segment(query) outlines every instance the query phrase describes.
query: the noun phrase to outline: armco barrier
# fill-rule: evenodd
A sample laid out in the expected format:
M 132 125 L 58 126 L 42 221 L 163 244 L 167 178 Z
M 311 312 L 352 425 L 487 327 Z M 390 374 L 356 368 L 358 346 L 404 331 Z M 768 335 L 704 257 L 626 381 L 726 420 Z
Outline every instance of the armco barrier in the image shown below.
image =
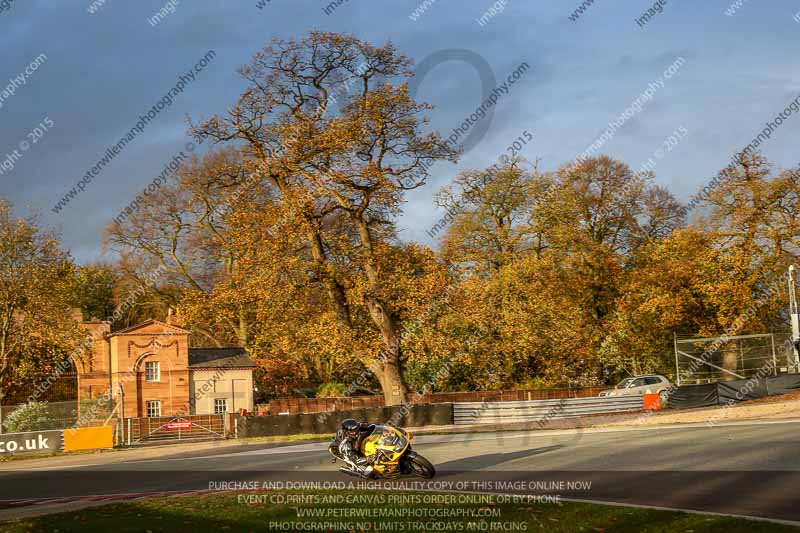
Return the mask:
M 642 410 L 644 407 L 643 396 L 623 396 L 615 397 L 577 398 L 554 400 L 541 400 L 514 402 L 505 402 L 459 403 L 453 404 L 453 417 L 455 425 L 500 423 L 509 422 L 533 422 L 590 415 Z
M 407 427 L 418 427 L 430 425 L 449 425 L 453 423 L 453 404 L 425 404 L 408 406 L 405 416 L 393 419 L 401 410 L 401 406 L 362 409 L 311 414 L 256 416 L 237 416 L 234 423 L 236 437 L 241 438 L 267 436 L 284 436 L 298 434 L 330 434 L 339 429 L 342 420 L 349 418 L 375 423 L 382 423 L 390 420 L 400 426 Z

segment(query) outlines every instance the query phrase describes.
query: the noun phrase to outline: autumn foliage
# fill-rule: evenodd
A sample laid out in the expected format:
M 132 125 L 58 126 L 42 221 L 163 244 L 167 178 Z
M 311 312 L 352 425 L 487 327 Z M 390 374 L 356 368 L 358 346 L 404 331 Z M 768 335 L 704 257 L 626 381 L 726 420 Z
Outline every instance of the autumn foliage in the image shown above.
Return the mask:
M 430 107 L 411 98 L 406 87 L 412 63 L 389 44 L 378 48 L 351 36 L 316 32 L 300 40 L 274 41 L 239 71 L 247 87 L 225 112 L 191 122 L 190 132 L 214 147 L 181 167 L 174 181 L 123 223 L 109 227 L 107 245 L 120 253 L 121 283 L 140 283 L 148 271 L 161 266 L 168 273 L 147 293 L 153 306 L 175 307 L 200 344 L 215 346 L 243 344 L 258 362 L 263 386 L 278 394 L 343 383 L 350 393 L 364 389 L 382 392 L 389 403 L 403 402 L 409 389 L 459 390 L 605 383 L 636 372 L 671 372 L 672 333 L 714 334 L 736 325 L 737 332 L 784 328 L 784 292 L 770 290 L 798 255 L 798 170 L 773 170 L 759 153 L 746 153 L 722 172 L 718 185 L 691 214 L 651 173 L 636 173 L 624 162 L 602 156 L 547 169 L 516 159 L 485 169 L 463 169 L 452 183 L 436 193 L 436 206 L 456 214 L 432 247 L 404 241 L 395 227 L 408 191 L 426 185 L 433 162 L 457 159 L 458 154 L 426 126 Z M 764 294 L 770 295 L 745 322 L 738 317 Z

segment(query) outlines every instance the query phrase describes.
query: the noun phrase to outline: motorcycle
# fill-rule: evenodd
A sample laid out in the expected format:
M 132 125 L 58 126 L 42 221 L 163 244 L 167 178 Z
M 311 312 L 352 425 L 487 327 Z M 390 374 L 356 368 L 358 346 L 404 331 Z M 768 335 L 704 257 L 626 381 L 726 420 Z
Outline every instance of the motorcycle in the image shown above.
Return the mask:
M 413 438 L 411 434 L 399 428 L 389 425 L 375 425 L 374 430 L 357 444 L 362 454 L 366 457 L 376 456 L 373 465 L 373 476 L 382 478 L 391 479 L 404 475 L 413 475 L 429 479 L 435 476 L 435 468 L 427 459 L 412 450 L 410 443 Z M 334 438 L 328 448 L 329 453 L 334 456 L 333 463 L 338 459 L 344 461 L 346 465 L 338 469 L 343 473 L 360 476 L 360 472 L 347 462 L 338 450 Z

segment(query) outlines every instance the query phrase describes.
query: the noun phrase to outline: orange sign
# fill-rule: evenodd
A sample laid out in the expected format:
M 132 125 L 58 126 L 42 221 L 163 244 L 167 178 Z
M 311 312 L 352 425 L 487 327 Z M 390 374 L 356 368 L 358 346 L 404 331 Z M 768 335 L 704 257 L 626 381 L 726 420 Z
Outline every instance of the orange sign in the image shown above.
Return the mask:
M 643 397 L 644 403 L 643 408 L 646 410 L 658 410 L 661 408 L 661 404 L 659 394 L 644 394 Z
M 64 450 L 67 451 L 92 449 L 109 448 L 113 448 L 114 444 L 113 433 L 113 427 L 109 426 L 103 426 L 101 427 L 96 427 L 67 429 L 63 432 Z

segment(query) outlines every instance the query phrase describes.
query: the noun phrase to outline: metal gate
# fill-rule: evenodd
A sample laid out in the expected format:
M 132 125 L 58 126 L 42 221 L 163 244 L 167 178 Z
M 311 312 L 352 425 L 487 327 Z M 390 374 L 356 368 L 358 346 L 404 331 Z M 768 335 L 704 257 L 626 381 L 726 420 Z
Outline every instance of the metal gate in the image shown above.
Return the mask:
M 227 431 L 226 422 L 227 417 L 223 414 L 216 415 L 201 415 L 161 417 L 128 418 L 123 421 L 124 443 L 128 445 L 139 445 L 175 441 L 190 441 L 222 439 L 226 438 Z
M 676 335 L 674 341 L 677 385 L 688 384 L 711 383 L 721 381 L 740 380 L 758 376 L 764 377 L 793 371 L 793 353 L 790 340 L 784 335 L 768 333 L 697 338 L 681 338 Z

